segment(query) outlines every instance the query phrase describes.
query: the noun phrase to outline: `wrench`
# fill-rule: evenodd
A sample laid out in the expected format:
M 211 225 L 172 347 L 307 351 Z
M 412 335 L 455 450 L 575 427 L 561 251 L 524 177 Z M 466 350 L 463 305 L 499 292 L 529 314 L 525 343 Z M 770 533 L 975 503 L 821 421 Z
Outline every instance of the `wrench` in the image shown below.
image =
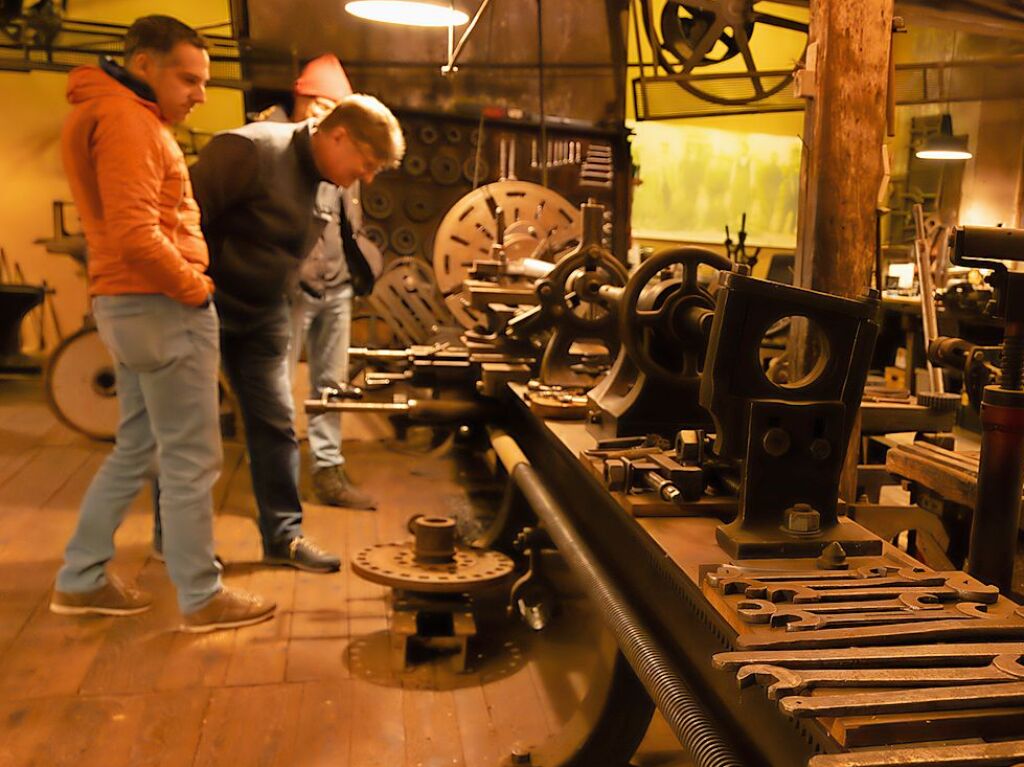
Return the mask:
M 803 582 L 863 579 L 883 577 L 900 569 L 895 567 L 882 565 L 864 567 L 849 571 L 825 570 L 786 571 L 758 568 L 749 568 L 732 565 L 719 565 L 716 570 L 706 573 L 705 580 L 711 587 L 719 588 L 722 581 L 734 579 L 749 578 L 760 583 L 787 581 L 799 581 Z
M 1024 683 L 1020 681 L 911 690 L 814 696 L 796 696 L 784 698 L 779 702 L 780 709 L 788 715 L 800 718 L 805 717 L 879 715 L 1018 706 L 1024 704 Z
M 987 613 L 987 605 L 971 602 L 964 602 L 937 610 L 914 611 L 908 610 L 835 614 L 818 614 L 795 610 L 788 614 L 789 619 L 785 624 L 787 631 L 825 630 L 831 628 L 851 628 L 860 626 L 901 625 L 932 621 L 981 619 L 993 617 Z
M 793 669 L 879 668 L 911 668 L 949 666 L 981 666 L 989 664 L 1000 655 L 1021 655 L 1024 648 L 1017 641 L 988 643 L 943 645 L 933 644 L 892 648 L 884 647 L 846 648 L 819 650 L 795 650 L 716 653 L 711 661 L 716 670 L 734 670 L 749 664 L 780 666 Z
M 846 629 L 827 629 L 811 632 L 776 632 L 769 630 L 756 630 L 738 636 L 737 643 L 740 647 L 753 650 L 853 647 L 950 640 L 955 641 L 1024 639 L 1024 621 L 1010 618 L 994 618 L 986 620 L 944 620 L 902 626 L 897 633 L 891 626 L 868 626 Z
M 907 569 L 893 574 L 860 578 L 814 580 L 792 579 L 776 582 L 741 576 L 719 579 L 719 587 L 723 594 L 742 593 L 749 598 L 766 598 L 772 601 L 789 601 L 789 594 L 799 591 L 821 589 L 860 589 L 872 587 L 907 587 L 940 586 L 947 584 L 947 576 L 936 573 L 919 572 Z
M 860 613 L 899 610 L 941 610 L 942 606 L 937 598 L 929 594 L 909 594 L 893 599 L 870 602 L 829 602 L 801 604 L 799 608 L 790 608 L 764 600 L 749 599 L 738 602 L 735 606 L 738 616 L 746 622 L 756 624 L 767 623 L 773 627 L 782 626 L 794 619 L 798 613 L 827 614 Z
M 754 682 L 767 688 L 768 698 L 772 700 L 804 693 L 818 687 L 936 687 L 997 682 L 1024 678 L 1024 667 L 1019 662 L 1019 654 L 998 655 L 988 666 L 976 667 L 901 669 L 839 669 L 797 670 L 764 664 L 752 664 L 741 667 L 737 673 L 737 680 L 741 689 Z
M 1020 767 L 1020 760 L 1024 760 L 1024 741 L 1017 741 L 947 746 L 930 746 L 857 752 L 814 756 L 808 763 L 808 767 L 1006 767 L 1010 765 Z
M 992 604 L 998 600 L 999 593 L 998 588 L 978 584 L 969 586 L 957 585 L 910 587 L 897 585 L 876 587 L 829 589 L 777 589 L 769 588 L 764 596 L 772 602 L 789 601 L 798 604 L 814 602 L 894 599 L 904 595 L 913 596 L 930 595 L 941 601 L 954 601 L 977 602 Z

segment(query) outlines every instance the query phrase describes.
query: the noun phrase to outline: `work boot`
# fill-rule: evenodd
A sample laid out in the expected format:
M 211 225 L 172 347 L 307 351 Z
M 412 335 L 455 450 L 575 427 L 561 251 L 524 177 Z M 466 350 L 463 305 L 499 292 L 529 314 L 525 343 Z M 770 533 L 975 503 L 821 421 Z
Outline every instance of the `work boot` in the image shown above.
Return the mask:
M 275 603 L 243 590 L 222 587 L 202 608 L 184 616 L 181 631 L 191 633 L 203 633 L 226 629 L 238 628 L 256 624 L 272 618 L 276 607 Z
M 283 541 L 264 550 L 264 562 L 268 564 L 287 566 L 310 572 L 321 573 L 337 572 L 340 568 L 341 562 L 339 558 L 323 550 L 306 537 L 299 536 L 287 541 Z
M 64 592 L 54 589 L 49 608 L 51 612 L 63 615 L 90 615 L 125 616 L 138 614 L 149 610 L 152 605 L 152 597 L 147 593 L 123 583 L 113 575 L 108 574 L 104 585 L 92 591 L 80 593 Z
M 376 510 L 376 502 L 372 497 L 356 488 L 346 474 L 342 465 L 317 469 L 313 475 L 313 484 L 315 493 L 320 503 L 333 506 L 364 510 Z

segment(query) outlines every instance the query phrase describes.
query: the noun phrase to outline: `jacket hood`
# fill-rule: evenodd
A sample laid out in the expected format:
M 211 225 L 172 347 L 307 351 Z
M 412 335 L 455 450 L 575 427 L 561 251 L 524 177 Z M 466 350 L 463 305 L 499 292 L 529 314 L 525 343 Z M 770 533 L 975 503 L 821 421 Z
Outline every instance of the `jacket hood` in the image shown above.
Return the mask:
M 69 75 L 66 93 L 69 103 L 78 104 L 101 98 L 124 98 L 133 100 L 151 110 L 159 117 L 160 115 L 155 96 L 149 86 L 135 79 L 124 69 L 110 59 L 104 59 L 99 66 L 84 66 L 74 69 Z

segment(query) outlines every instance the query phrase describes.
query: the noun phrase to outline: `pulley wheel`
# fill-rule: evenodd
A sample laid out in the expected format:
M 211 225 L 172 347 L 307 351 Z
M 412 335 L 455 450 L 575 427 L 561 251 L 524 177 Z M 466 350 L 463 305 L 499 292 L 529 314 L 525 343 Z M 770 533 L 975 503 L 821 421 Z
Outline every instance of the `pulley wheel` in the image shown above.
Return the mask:
M 432 125 L 423 125 L 419 130 L 419 138 L 422 143 L 429 145 L 436 143 L 439 137 L 439 131 Z
M 422 155 L 415 153 L 407 153 L 403 159 L 402 166 L 403 170 L 409 175 L 414 177 L 418 177 L 424 174 L 428 167 L 428 162 Z
M 599 332 L 608 326 L 612 314 L 599 296 L 599 289 L 605 286 L 622 287 L 627 284 L 628 274 L 624 266 L 608 251 L 602 248 L 585 248 L 581 245 L 558 261 L 553 270 L 543 279 L 536 282 L 536 291 L 545 313 L 579 332 Z
M 434 181 L 439 184 L 445 186 L 449 186 L 454 184 L 460 179 L 462 171 L 460 162 L 455 156 L 448 154 L 437 154 L 430 160 L 430 174 Z
M 418 248 L 419 244 L 419 239 L 415 232 L 410 227 L 399 227 L 392 232 L 390 240 L 392 249 L 397 253 L 404 256 L 409 256 L 414 254 Z
M 482 551 L 457 548 L 452 561 L 443 563 L 430 563 L 417 561 L 413 541 L 402 542 L 378 544 L 362 550 L 355 555 L 352 562 L 353 571 L 364 579 L 387 586 L 411 591 L 441 593 L 459 593 L 477 590 L 497 583 L 511 575 L 515 565 L 510 558 L 496 551 Z
M 48 402 L 58 419 L 70 428 L 94 439 L 112 441 L 115 437 L 119 420 L 119 409 L 116 394 L 115 364 L 95 327 L 84 327 L 74 334 L 64 339 L 49 359 L 45 373 L 45 391 Z
M 407 197 L 404 203 L 404 211 L 410 220 L 421 223 L 427 221 L 433 217 L 437 211 L 434 198 L 423 194 L 414 194 Z
M 376 219 L 386 219 L 392 215 L 394 208 L 394 203 L 391 194 L 381 188 L 372 188 L 365 191 L 363 198 L 363 205 L 364 209 L 369 216 Z
M 475 153 L 465 160 L 462 167 L 462 171 L 464 179 L 471 183 L 478 183 L 485 182 L 488 178 L 490 169 L 486 160 L 482 156 L 477 164 Z
M 445 130 L 445 137 L 449 144 L 458 144 L 462 142 L 463 138 L 463 132 L 458 126 L 448 126 Z
M 380 250 L 382 250 L 388 245 L 388 238 L 383 228 L 375 224 L 368 224 L 363 227 L 362 232 L 364 236 Z
M 704 352 L 704 334 L 715 306 L 714 297 L 698 283 L 698 266 L 703 264 L 718 270 L 731 270 L 732 262 L 727 258 L 704 248 L 686 247 L 663 251 L 649 258 L 630 276 L 620 299 L 619 322 L 621 342 L 626 352 L 637 367 L 650 377 L 671 384 L 698 381 Z M 657 303 L 652 307 L 644 307 L 645 293 L 662 271 L 677 266 L 682 267 L 682 276 L 658 292 Z M 665 343 L 676 350 L 677 367 L 671 368 L 652 354 L 654 335 L 660 335 Z

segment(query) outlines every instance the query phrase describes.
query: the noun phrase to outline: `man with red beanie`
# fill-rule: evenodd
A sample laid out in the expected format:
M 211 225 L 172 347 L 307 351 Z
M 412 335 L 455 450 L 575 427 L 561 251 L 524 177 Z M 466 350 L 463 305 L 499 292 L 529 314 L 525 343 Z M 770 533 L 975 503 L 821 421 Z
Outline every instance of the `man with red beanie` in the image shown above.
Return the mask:
M 381 256 L 376 246 L 361 234 L 362 216 L 359 200 L 359 181 L 339 193 L 337 188 L 327 185 L 318 196 L 318 214 L 327 221 L 323 234 L 301 266 L 298 283 L 290 298 L 293 311 L 290 362 L 293 370 L 305 343 L 310 378 L 310 397 L 319 399 L 325 386 L 345 391 L 349 374 L 348 357 L 353 295 L 368 295 L 381 268 Z M 335 412 L 309 416 L 308 437 L 313 465 L 313 487 L 319 501 L 327 505 L 370 510 L 376 507 L 375 501 L 367 494 L 356 488 L 344 470 L 340 414 Z M 320 117 L 353 91 L 337 57 L 329 53 L 310 60 L 294 83 L 294 102 L 290 115 L 279 105 L 260 115 L 262 120 L 299 122 Z

